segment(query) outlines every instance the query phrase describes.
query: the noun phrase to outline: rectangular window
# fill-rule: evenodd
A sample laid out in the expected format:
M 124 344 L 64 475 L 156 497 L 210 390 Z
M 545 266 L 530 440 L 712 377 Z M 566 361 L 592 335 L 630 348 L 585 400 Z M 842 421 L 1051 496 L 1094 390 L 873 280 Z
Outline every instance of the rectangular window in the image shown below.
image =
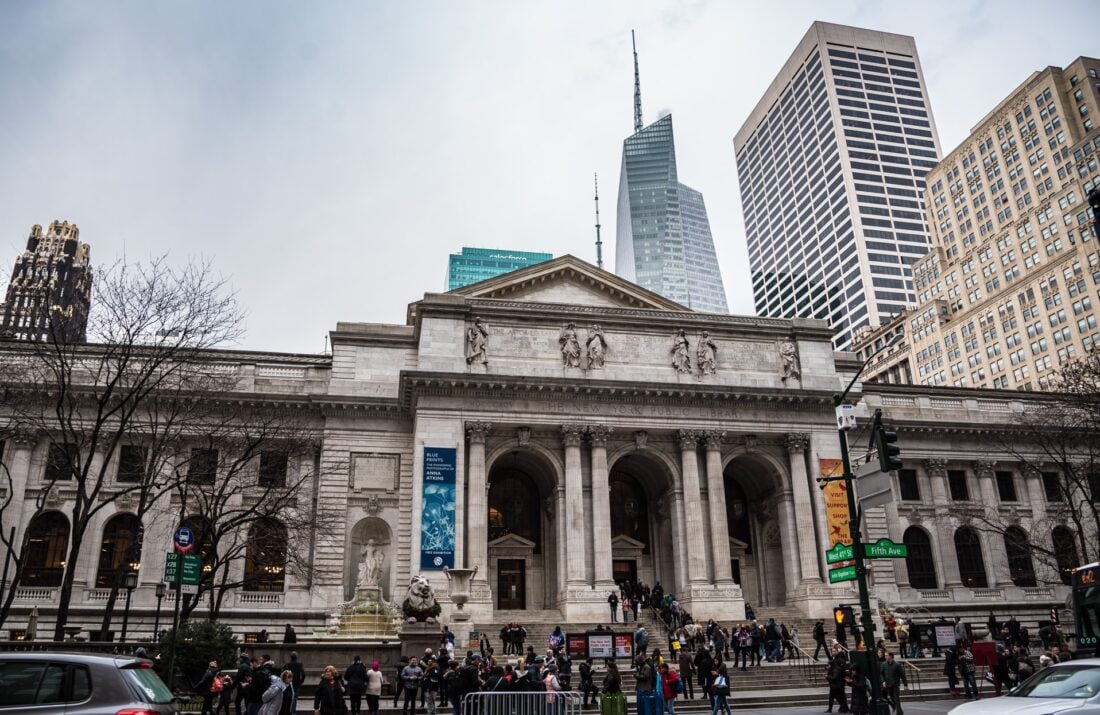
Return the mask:
M 998 471 L 995 475 L 999 498 L 1001 502 L 1013 502 L 1018 501 L 1013 473 Z
M 188 468 L 188 481 L 200 484 L 214 484 L 216 476 L 218 463 L 218 449 L 192 448 Z
M 898 480 L 901 499 L 905 501 L 920 501 L 920 491 L 916 471 L 909 469 L 902 469 L 898 471 Z
M 274 451 L 262 451 L 260 462 L 259 485 L 267 487 L 285 487 L 288 462 L 288 456 L 286 452 Z
M 1056 472 L 1043 472 L 1041 475 L 1045 496 L 1048 502 L 1059 502 L 1063 501 L 1063 491 L 1061 483 L 1061 476 Z
M 132 445 L 125 445 L 120 450 L 118 470 L 116 480 L 120 482 L 140 483 L 144 480 L 145 472 L 146 449 L 142 446 Z
M 969 495 L 967 481 L 966 472 L 962 470 L 948 470 L 948 482 L 951 499 L 954 501 L 969 501 Z
M 67 481 L 73 479 L 75 471 L 78 467 L 78 450 L 76 444 L 66 444 L 50 443 L 48 452 L 45 476 L 46 481 Z

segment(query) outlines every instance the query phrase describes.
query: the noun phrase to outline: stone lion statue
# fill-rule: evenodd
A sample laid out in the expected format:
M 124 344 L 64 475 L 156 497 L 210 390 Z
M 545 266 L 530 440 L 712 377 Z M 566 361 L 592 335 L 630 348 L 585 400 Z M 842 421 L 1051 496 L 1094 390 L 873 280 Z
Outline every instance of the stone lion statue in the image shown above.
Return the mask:
M 406 617 L 418 621 L 425 621 L 436 618 L 441 612 L 441 607 L 437 602 L 430 582 L 423 576 L 417 575 L 412 577 L 408 590 L 407 595 L 402 604 L 403 612 Z

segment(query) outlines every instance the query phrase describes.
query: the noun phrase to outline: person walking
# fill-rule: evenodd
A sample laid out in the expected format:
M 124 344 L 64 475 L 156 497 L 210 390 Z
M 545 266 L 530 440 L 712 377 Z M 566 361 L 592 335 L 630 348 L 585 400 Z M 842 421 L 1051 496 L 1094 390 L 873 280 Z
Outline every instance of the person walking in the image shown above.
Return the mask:
M 960 674 L 963 684 L 965 697 L 970 698 L 976 698 L 978 693 L 975 676 L 976 669 L 972 653 L 969 648 L 963 648 L 958 658 L 958 665 Z
M 711 654 L 704 648 L 700 648 L 695 656 L 694 661 L 695 671 L 697 675 L 700 688 L 700 698 L 707 698 L 711 695 L 707 690 L 707 681 L 710 675 L 713 664 L 713 660 Z
M 954 697 L 959 697 L 958 684 L 958 657 L 955 649 L 951 648 L 947 648 L 944 652 L 944 674 L 948 681 L 949 687 L 949 694 Z
M 366 672 L 364 694 L 370 715 L 378 715 L 380 698 L 385 679 L 379 668 L 379 661 L 373 661 L 371 669 Z
M 643 655 L 639 655 L 636 660 L 635 667 L 635 683 L 636 705 L 638 715 L 660 715 L 659 697 L 656 692 L 657 674 L 652 663 Z
M 242 654 L 239 659 L 239 664 L 234 678 L 235 692 L 235 711 L 236 715 L 244 715 L 244 711 L 242 707 L 248 683 L 252 674 L 251 660 L 247 654 Z
M 694 671 L 694 665 L 691 653 L 687 649 L 681 648 L 678 657 L 679 675 L 683 688 L 686 699 L 694 699 L 694 685 L 693 681 Z
M 361 656 L 355 654 L 352 664 L 345 670 L 344 680 L 350 703 L 350 715 L 360 715 L 363 696 L 366 690 L 367 680 L 367 668 L 362 662 Z
M 326 665 L 323 671 L 321 679 L 315 690 L 313 707 L 315 715 L 345 715 L 347 708 L 344 699 L 344 689 L 339 680 L 336 667 L 332 665 Z
M 305 671 L 303 663 L 300 661 L 297 652 L 291 652 L 289 655 L 289 661 L 283 665 L 282 671 L 289 670 L 292 674 L 292 712 L 297 712 L 297 705 L 300 689 L 305 680 Z M 287 628 L 293 631 L 288 624 Z
M 868 715 L 870 711 L 870 697 L 871 687 L 866 674 L 861 666 L 857 664 L 851 668 L 851 687 L 852 691 L 851 700 L 851 711 L 852 715 Z
M 727 715 L 732 715 L 728 702 L 728 698 L 731 691 L 729 682 L 727 669 L 724 663 L 717 662 L 714 666 L 711 679 L 712 701 L 711 714 L 716 715 L 720 710 Z
M 400 656 L 396 669 L 396 678 L 394 682 L 393 690 L 394 694 L 393 699 L 393 708 L 397 709 L 400 697 L 403 692 L 402 681 L 402 675 L 404 668 L 409 663 L 409 658 L 405 656 Z
M 619 599 L 617 593 L 613 591 L 610 594 L 607 599 L 610 608 L 611 620 L 612 623 L 616 623 L 618 619 L 618 613 Z
M 629 615 L 632 611 L 631 600 L 630 596 L 625 593 L 621 597 L 621 604 L 623 623 L 627 623 L 629 620 Z
M 411 657 L 406 666 L 402 669 L 401 678 L 402 689 L 404 694 L 404 698 L 402 706 L 402 715 L 415 715 L 416 711 L 416 700 L 420 682 L 423 672 L 416 657 Z
M 592 703 L 598 701 L 598 696 L 599 690 L 594 683 L 594 674 L 591 657 L 586 659 L 579 665 L 580 689 L 583 695 L 583 707 L 587 708 Z
M 288 670 L 283 670 L 278 677 L 272 677 L 268 688 L 262 696 L 262 704 L 258 715 L 279 715 L 284 709 L 284 699 L 291 700 L 292 691 L 293 673 Z M 287 702 L 285 710 L 290 711 L 290 703 Z
M 684 689 L 680 678 L 677 672 L 671 669 L 666 662 L 659 667 L 660 676 L 661 694 L 664 706 L 664 711 L 670 715 L 675 715 L 675 701 L 679 693 Z
M 601 693 L 599 700 L 600 708 L 600 715 L 627 715 L 627 703 L 621 689 L 621 677 L 617 665 L 613 662 L 609 662 L 606 675 L 603 681 Z
M 635 653 L 646 652 L 648 647 L 649 639 L 649 635 L 647 629 L 642 625 L 635 630 L 633 634 L 635 646 Z
M 214 708 L 213 704 L 214 698 L 220 694 L 221 690 L 215 690 L 215 681 L 220 679 L 218 667 L 216 661 L 211 661 L 199 682 L 194 688 L 194 692 L 202 697 L 203 701 L 201 711 L 202 715 L 214 715 Z M 220 685 L 224 690 L 224 681 Z
M 263 704 L 263 696 L 271 685 L 271 681 L 274 677 L 273 672 L 274 667 L 272 662 L 265 657 L 265 661 L 260 668 L 254 670 L 245 694 L 245 700 L 248 715 L 258 715 L 259 711 Z
M 849 713 L 848 703 L 845 691 L 845 682 L 847 671 L 847 660 L 838 644 L 832 647 L 832 656 L 826 671 L 826 678 L 829 688 L 829 695 L 826 713 L 832 713 L 834 702 L 838 705 L 838 713 Z
M 900 662 L 896 662 L 892 652 L 887 652 L 882 667 L 882 682 L 885 696 L 890 702 L 896 715 L 903 715 L 903 710 L 900 698 L 901 689 L 909 690 L 904 668 Z

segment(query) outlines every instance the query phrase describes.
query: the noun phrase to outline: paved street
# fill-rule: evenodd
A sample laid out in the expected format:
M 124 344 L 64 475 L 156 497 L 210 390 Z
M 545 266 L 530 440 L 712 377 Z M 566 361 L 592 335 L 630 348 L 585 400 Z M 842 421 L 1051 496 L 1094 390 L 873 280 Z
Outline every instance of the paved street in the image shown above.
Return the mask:
M 910 715 L 938 715 L 949 712 L 951 708 L 965 701 L 956 699 L 957 700 L 927 701 L 917 701 L 903 702 L 904 712 Z M 776 714 L 789 715 L 821 715 L 825 710 L 819 706 L 800 706 L 798 707 L 756 707 L 748 709 L 732 708 L 739 715 L 772 715 Z

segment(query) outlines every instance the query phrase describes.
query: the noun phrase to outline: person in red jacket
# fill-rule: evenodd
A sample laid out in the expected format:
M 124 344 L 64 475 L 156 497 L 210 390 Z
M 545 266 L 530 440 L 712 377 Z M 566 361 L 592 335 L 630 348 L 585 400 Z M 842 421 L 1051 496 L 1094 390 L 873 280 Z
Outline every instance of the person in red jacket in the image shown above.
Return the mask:
M 670 715 L 675 715 L 675 701 L 681 689 L 680 680 L 678 673 L 670 668 L 667 662 L 660 665 L 662 696 L 664 703 L 666 712 Z

